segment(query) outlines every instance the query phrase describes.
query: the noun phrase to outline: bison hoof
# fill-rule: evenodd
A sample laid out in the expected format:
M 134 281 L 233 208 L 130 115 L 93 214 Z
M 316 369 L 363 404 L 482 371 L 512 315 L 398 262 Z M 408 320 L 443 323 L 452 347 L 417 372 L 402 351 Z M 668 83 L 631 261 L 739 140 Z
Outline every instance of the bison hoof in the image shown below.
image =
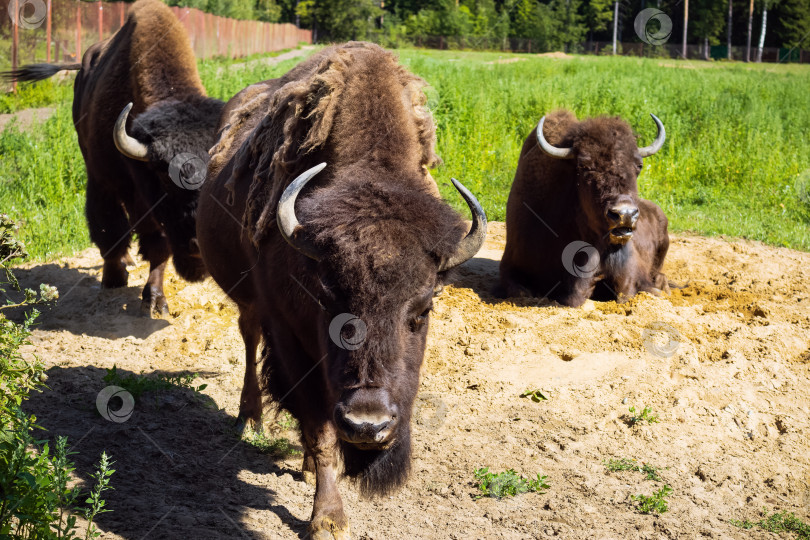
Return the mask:
M 169 310 L 167 301 L 164 295 L 161 295 L 150 298 L 143 298 L 141 306 L 141 314 L 145 317 L 151 318 L 154 315 L 160 318 L 169 315 Z
M 258 433 L 263 433 L 263 423 L 261 415 L 258 416 L 250 414 L 240 413 L 235 420 L 235 425 L 238 431 L 243 434 L 248 430 Z
M 309 528 L 309 535 L 314 540 L 351 540 L 351 534 L 348 524 L 342 527 L 337 524 L 331 517 L 323 516 L 312 521 Z

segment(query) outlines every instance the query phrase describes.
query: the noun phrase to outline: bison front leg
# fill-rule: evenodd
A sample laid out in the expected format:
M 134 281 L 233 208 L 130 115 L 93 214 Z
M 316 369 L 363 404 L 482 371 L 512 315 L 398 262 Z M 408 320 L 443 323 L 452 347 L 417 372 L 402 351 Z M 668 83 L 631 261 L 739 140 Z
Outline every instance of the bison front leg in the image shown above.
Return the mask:
M 337 487 L 337 437 L 334 426 L 329 422 L 310 433 L 306 428 L 303 437 L 307 454 L 314 462 L 316 486 L 313 510 L 309 529 L 309 533 L 313 540 L 351 540 L 349 524 L 344 512 L 342 500 Z
M 168 304 L 164 294 L 163 283 L 166 264 L 171 253 L 167 238 L 161 231 L 150 230 L 147 226 L 137 231 L 140 237 L 140 252 L 144 259 L 150 262 L 150 272 L 142 293 L 141 314 L 150 318 L 154 313 L 160 316 L 168 315 L 169 311 Z
M 168 315 L 169 311 L 168 304 L 163 291 L 163 284 L 166 262 L 155 265 L 154 263 L 150 263 L 150 272 L 147 281 L 142 292 L 142 298 L 141 311 L 142 315 L 149 317 L 154 313 L 160 316 Z
M 239 327 L 246 349 L 246 360 L 244 380 L 240 400 L 239 416 L 237 423 L 242 428 L 250 424 L 255 431 L 262 431 L 261 419 L 263 410 L 257 372 L 257 363 L 256 354 L 260 339 L 260 328 L 251 308 L 240 308 Z

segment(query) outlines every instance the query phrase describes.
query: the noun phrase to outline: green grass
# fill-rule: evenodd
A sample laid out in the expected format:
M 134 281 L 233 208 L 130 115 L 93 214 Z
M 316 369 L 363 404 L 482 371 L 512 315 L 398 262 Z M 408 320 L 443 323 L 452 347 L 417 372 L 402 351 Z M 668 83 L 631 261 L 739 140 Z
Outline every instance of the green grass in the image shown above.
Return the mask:
M 692 62 L 624 57 L 579 56 L 566 60 L 524 55 L 405 49 L 399 52 L 401 62 L 431 83 L 427 94 L 438 126 L 438 151 L 445 163 L 432 173 L 450 202 L 466 215 L 464 204 L 449 182 L 451 176 L 459 178 L 479 197 L 491 220 L 505 220 L 505 206 L 522 143 L 541 116 L 559 107 L 571 108 L 580 118 L 605 114 L 623 116 L 639 134 L 643 145 L 654 139 L 655 127 L 648 114 L 656 113 L 667 126 L 667 143 L 657 155 L 647 158 L 639 182 L 640 195 L 658 203 L 670 218 L 671 230 L 747 238 L 810 251 L 810 110 L 806 90 L 810 85 L 810 67 L 798 65 L 758 65 Z M 70 118 L 70 84 L 56 85 L 57 114 L 35 130 L 22 134 L 12 129 L 0 136 L 0 209 L 22 223 L 21 235 L 33 257 L 45 260 L 89 245 L 83 214 L 84 170 Z M 218 74 L 219 68 L 244 61 L 205 60 L 199 63 L 202 78 L 211 95 L 225 99 L 249 84 L 285 73 L 298 59 L 269 66 L 253 63 Z M 45 90 L 31 90 L 19 102 L 39 106 L 47 103 Z M 522 58 L 515 63 L 487 63 L 510 57 Z M 1 106 L 16 111 L 14 104 Z
M 544 490 L 550 487 L 546 480 L 548 476 L 541 476 L 539 473 L 534 480 L 521 476 L 513 468 L 500 473 L 490 473 L 488 468 L 480 468 L 475 471 L 474 474 L 480 494 L 475 498 L 489 497 L 498 498 L 509 497 L 528 492 L 537 492 L 544 493 Z
M 246 428 L 242 436 L 242 440 L 262 453 L 278 459 L 285 459 L 289 457 L 300 455 L 302 453 L 285 437 L 280 437 L 274 438 L 268 435 L 263 432 L 259 432 Z
M 615 459 L 612 458 L 604 462 L 605 467 L 609 472 L 628 471 L 636 471 L 645 473 L 647 480 L 659 481 L 663 481 L 657 472 L 661 469 L 647 463 L 638 464 L 635 459 L 629 459 L 625 458 Z
M 659 417 L 653 413 L 651 406 L 644 406 L 641 411 L 637 411 L 635 406 L 631 406 L 629 409 L 630 416 L 627 417 L 627 421 L 630 426 L 633 426 L 640 423 L 645 423 L 650 424 L 659 422 Z
M 55 115 L 43 122 L 38 122 L 22 133 L 14 123 L 0 133 L 0 212 L 5 212 L 20 225 L 19 237 L 34 260 L 48 260 L 64 255 L 70 255 L 90 245 L 84 214 L 85 169 L 72 121 L 72 77 L 58 84 L 50 80 L 32 85 L 21 85 L 17 96 L 0 94 L 0 112 L 12 112 L 28 107 L 55 106 Z M 205 60 L 198 63 L 202 79 L 210 95 L 225 100 L 249 84 L 281 75 L 293 67 L 301 59 L 287 60 L 273 65 L 251 62 L 259 57 L 235 60 L 225 59 Z M 263 56 L 277 56 L 281 52 Z
M 661 152 L 647 159 L 638 185 L 642 196 L 658 203 L 669 217 L 672 230 L 738 236 L 806 250 L 810 249 L 810 201 L 800 201 L 799 175 L 810 169 L 810 109 L 806 89 L 810 84 L 810 69 L 806 66 L 723 64 L 635 58 L 581 56 L 566 60 L 504 54 L 404 50 L 400 60 L 435 87 L 430 98 L 438 124 L 438 150 L 445 163 L 433 175 L 459 211 L 467 211 L 449 183 L 451 175 L 460 179 L 480 198 L 491 220 L 504 220 L 506 202 L 523 140 L 543 115 L 557 108 L 570 108 L 581 118 L 606 114 L 623 116 L 640 135 L 642 144 L 649 144 L 656 134 L 649 113 L 656 113 L 666 125 L 668 138 Z M 510 64 L 486 64 L 508 56 L 525 59 Z
M 142 374 L 138 375 L 130 374 L 123 376 L 117 372 L 117 368 L 115 365 L 110 369 L 108 369 L 103 379 L 105 383 L 121 387 L 128 391 L 134 398 L 138 398 L 146 392 L 150 392 L 163 391 L 178 388 L 185 388 L 193 391 L 198 394 L 207 387 L 207 383 L 196 386 L 191 383 L 199 376 L 195 373 L 188 373 L 172 375 L 164 374 L 160 374 L 151 377 Z
M 640 495 L 632 495 L 630 498 L 638 503 L 637 508 L 638 511 L 643 514 L 651 514 L 649 513 L 661 514 L 668 511 L 668 503 L 666 499 L 673 491 L 671 487 L 665 484 L 661 489 L 649 496 L 638 494 Z
M 786 511 L 778 512 L 768 515 L 767 509 L 763 509 L 763 519 L 755 523 L 748 520 L 741 521 L 731 519 L 730 523 L 735 526 L 747 530 L 752 529 L 755 525 L 766 531 L 776 533 L 785 532 L 791 532 L 796 534 L 795 538 L 803 540 L 810 540 L 810 526 L 799 519 L 792 513 Z

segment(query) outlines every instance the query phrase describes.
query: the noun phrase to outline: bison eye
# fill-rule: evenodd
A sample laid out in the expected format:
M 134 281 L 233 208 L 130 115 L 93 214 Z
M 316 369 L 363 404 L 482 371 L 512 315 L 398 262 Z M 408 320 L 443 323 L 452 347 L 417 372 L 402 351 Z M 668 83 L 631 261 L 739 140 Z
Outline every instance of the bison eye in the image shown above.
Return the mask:
M 410 323 L 411 331 L 415 332 L 419 330 L 427 321 L 431 310 L 432 310 L 432 304 L 424 310 L 421 314 L 413 318 Z

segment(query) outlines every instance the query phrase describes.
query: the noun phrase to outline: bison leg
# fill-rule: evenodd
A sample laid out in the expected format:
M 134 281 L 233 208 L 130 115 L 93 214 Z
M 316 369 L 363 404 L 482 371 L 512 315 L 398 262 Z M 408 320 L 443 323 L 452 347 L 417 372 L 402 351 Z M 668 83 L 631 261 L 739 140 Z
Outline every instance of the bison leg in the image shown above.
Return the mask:
M 116 197 L 99 188 L 96 181 L 89 177 L 86 192 L 86 207 L 85 211 L 91 240 L 98 246 L 104 260 L 102 275 L 102 288 L 115 288 L 127 286 L 128 274 L 126 267 L 131 236 L 131 230 L 123 205 Z
M 237 424 L 243 427 L 249 423 L 254 430 L 258 431 L 262 429 L 261 417 L 263 412 L 260 387 L 258 382 L 256 353 L 260 338 L 260 327 L 253 311 L 249 308 L 240 309 L 239 327 L 246 349 L 246 360 L 244 380 L 240 400 L 240 406 Z
M 307 454 L 314 460 L 316 483 L 315 497 L 309 533 L 314 540 L 351 540 L 349 524 L 344 512 L 341 498 L 337 488 L 337 437 L 333 424 L 325 423 L 320 428 L 311 432 L 302 426 L 303 437 Z
M 316 469 L 314 457 L 305 449 L 303 458 L 302 469 L 302 475 L 304 480 L 307 484 L 314 485 L 316 484 Z M 306 445 L 304 444 L 304 445 L 306 449 Z
M 171 252 L 165 235 L 159 231 L 153 231 L 145 233 L 139 231 L 140 239 L 140 250 L 143 257 L 150 262 L 150 272 L 142 294 L 141 314 L 150 317 L 153 313 L 161 316 L 169 314 L 168 304 L 164 294 L 163 283 L 166 264 Z

